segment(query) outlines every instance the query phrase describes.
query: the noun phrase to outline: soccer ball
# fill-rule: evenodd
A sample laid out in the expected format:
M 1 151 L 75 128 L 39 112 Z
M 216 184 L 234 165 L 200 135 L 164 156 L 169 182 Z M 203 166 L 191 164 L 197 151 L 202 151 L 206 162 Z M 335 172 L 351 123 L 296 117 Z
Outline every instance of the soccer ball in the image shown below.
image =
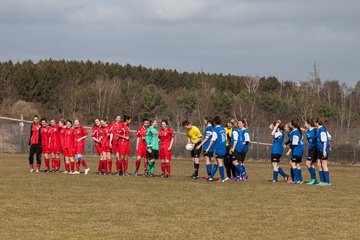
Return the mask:
M 193 149 L 193 144 L 189 143 L 190 144 L 186 144 L 185 148 L 187 149 L 185 150 L 192 151 Z

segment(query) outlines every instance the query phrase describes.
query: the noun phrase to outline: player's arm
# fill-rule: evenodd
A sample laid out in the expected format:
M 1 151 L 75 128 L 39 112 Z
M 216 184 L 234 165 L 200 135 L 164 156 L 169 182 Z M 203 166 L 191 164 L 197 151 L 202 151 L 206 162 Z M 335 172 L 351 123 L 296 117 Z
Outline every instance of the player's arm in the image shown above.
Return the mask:
M 245 140 L 243 143 L 243 145 L 245 145 L 249 143 L 250 141 L 250 136 L 248 132 L 245 132 L 244 136 L 244 140 Z
M 320 139 L 323 144 L 323 157 L 325 157 L 326 159 L 327 155 L 326 151 L 328 136 L 327 132 L 321 132 Z
M 205 151 L 207 154 L 211 148 L 211 147 L 216 140 L 217 138 L 217 133 L 215 132 L 213 132 L 211 140 L 208 147 Z
M 172 136 L 170 144 L 168 150 L 169 152 L 171 150 L 173 145 L 174 139 L 174 133 L 172 133 L 171 136 Z
M 234 141 L 233 145 L 230 150 L 232 154 L 235 150 L 236 146 L 238 142 L 238 132 L 234 131 L 232 132 L 234 140 Z

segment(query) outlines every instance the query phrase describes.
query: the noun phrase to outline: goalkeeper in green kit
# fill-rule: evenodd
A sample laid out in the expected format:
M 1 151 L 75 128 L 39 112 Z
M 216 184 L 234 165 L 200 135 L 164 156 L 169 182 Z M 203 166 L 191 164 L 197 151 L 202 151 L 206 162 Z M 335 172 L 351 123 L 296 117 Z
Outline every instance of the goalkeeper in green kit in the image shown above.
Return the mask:
M 159 147 L 158 132 L 156 128 L 157 124 L 157 121 L 153 119 L 153 120 L 150 121 L 150 126 L 147 130 L 146 137 L 146 141 L 148 154 L 148 158 L 149 160 L 147 169 L 144 175 L 144 176 L 149 177 L 149 176 L 153 177 L 154 176 L 155 164 L 155 160 L 159 158 Z

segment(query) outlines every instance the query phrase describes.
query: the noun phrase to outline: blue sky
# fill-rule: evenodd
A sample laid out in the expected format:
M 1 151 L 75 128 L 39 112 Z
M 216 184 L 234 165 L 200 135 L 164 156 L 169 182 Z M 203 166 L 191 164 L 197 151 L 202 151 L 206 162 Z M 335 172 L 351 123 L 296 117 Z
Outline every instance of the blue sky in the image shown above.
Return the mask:
M 46 58 L 76 60 L 98 60 L 151 67 L 176 69 L 180 71 L 200 71 L 202 67 L 207 72 L 241 75 L 264 76 L 274 75 L 281 80 L 306 81 L 314 61 L 318 63 L 322 80 L 338 80 L 353 86 L 360 78 L 360 1 L 350 0 L 304 0 L 300 1 L 290 0 L 177 0 L 87 0 L 59 1 L 47 0 L 0 0 L 0 61 L 9 60 L 13 61 L 31 59 L 35 61 Z

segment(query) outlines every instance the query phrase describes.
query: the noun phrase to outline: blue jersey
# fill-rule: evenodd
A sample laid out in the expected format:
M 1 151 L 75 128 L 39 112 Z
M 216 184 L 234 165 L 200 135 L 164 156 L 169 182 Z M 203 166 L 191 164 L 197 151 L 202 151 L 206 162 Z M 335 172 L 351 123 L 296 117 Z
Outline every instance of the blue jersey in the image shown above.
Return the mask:
M 226 143 L 227 137 L 225 129 L 221 126 L 219 125 L 213 129 L 213 135 L 211 140 L 215 146 L 215 151 L 217 155 L 222 156 L 226 155 Z
M 312 128 L 311 130 L 306 130 L 308 145 L 308 150 L 311 150 L 316 148 L 317 147 L 317 143 L 316 128 Z
M 322 152 L 324 151 L 324 147 L 323 145 L 325 141 L 327 144 L 325 149 L 327 154 L 329 154 L 330 150 L 330 146 L 329 137 L 327 131 L 324 126 L 319 126 L 316 133 L 317 143 L 317 147 L 320 152 Z
M 245 143 L 243 147 L 243 150 L 247 153 L 249 149 L 250 137 L 249 131 L 245 128 L 241 129 L 241 136 L 242 144 Z
M 282 130 L 275 132 L 272 148 L 272 154 L 277 154 L 282 155 L 283 153 L 283 147 L 284 135 L 284 131 Z
M 297 129 L 296 129 L 292 131 L 289 136 L 289 141 L 291 142 L 292 150 L 292 155 L 296 157 L 302 157 L 304 152 L 304 147 L 303 143 L 302 136 L 301 132 Z
M 237 128 L 233 128 L 231 138 L 231 145 L 233 148 L 235 140 L 237 143 L 234 149 L 235 151 L 236 149 L 236 151 L 241 153 L 243 150 L 243 146 L 241 134 L 241 130 L 240 130 Z
M 204 143 L 203 148 L 205 150 L 207 149 L 210 143 L 212 136 L 213 131 L 213 127 L 210 125 L 211 126 L 207 126 L 203 135 L 203 139 L 209 139 Z M 212 153 L 214 152 L 214 148 L 215 148 L 214 144 L 213 144 L 210 149 L 209 152 Z

